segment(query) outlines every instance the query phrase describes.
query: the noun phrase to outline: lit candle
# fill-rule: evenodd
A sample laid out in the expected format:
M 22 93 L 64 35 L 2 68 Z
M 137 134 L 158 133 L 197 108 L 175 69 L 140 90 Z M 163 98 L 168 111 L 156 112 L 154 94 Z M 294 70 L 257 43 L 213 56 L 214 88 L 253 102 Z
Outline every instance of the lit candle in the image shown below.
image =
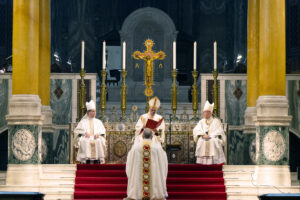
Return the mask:
M 173 70 L 176 70 L 176 41 L 173 41 Z
M 102 66 L 102 70 L 105 70 L 106 66 L 106 43 L 107 42 L 103 41 L 103 51 L 102 49 L 103 53 L 103 54 L 102 58 L 103 56 L 102 61 L 103 61 Z
M 123 41 L 123 51 L 122 52 L 123 54 L 122 59 L 123 57 L 122 64 L 122 69 L 125 70 L 126 64 L 126 43 L 127 42 Z
M 215 40 L 214 45 L 214 69 L 216 72 L 217 68 L 217 43 Z
M 86 42 L 82 41 L 82 47 L 81 51 L 82 49 L 81 54 L 81 69 L 84 69 L 84 55 L 85 43 Z
M 197 43 L 195 40 L 194 45 L 194 57 L 193 68 L 196 72 L 196 67 L 197 53 Z

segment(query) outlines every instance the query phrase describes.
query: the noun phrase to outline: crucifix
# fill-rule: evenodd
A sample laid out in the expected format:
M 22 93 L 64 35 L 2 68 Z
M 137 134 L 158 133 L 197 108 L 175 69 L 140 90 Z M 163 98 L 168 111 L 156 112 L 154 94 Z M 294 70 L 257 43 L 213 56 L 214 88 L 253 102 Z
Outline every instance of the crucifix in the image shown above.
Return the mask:
M 147 95 L 147 99 L 148 99 L 153 95 L 153 91 L 151 87 L 153 84 L 153 64 L 154 60 L 162 60 L 165 58 L 165 54 L 163 51 L 159 51 L 156 53 L 152 51 L 153 42 L 150 38 L 145 41 L 145 45 L 147 49 L 144 52 L 136 51 L 132 55 L 134 59 L 139 60 L 141 59 L 144 60 L 145 64 L 145 73 L 144 75 L 145 81 L 144 83 L 146 87 L 145 92 L 146 97 Z

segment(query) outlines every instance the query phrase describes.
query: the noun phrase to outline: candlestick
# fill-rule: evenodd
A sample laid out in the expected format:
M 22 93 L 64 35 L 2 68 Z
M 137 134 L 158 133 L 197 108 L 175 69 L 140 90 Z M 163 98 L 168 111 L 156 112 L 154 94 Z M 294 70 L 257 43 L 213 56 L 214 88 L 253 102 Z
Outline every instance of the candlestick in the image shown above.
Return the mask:
M 81 54 L 81 69 L 84 69 L 84 55 L 85 43 L 86 42 L 82 41 L 82 46 L 81 51 L 82 49 Z
M 122 59 L 123 57 L 122 64 L 122 69 L 125 70 L 126 64 L 126 43 L 127 42 L 123 41 L 123 53 L 122 51 L 123 54 Z
M 177 69 L 176 68 L 176 41 L 174 41 L 173 44 L 173 70 Z
M 106 107 L 106 93 L 107 95 L 106 86 L 106 82 L 105 84 L 106 76 L 107 74 L 105 70 L 103 70 L 101 71 L 102 81 L 100 90 L 101 92 L 100 100 L 101 116 L 102 120 L 104 119 L 104 115 Z
M 84 69 L 82 68 L 80 72 L 81 81 L 80 88 L 80 118 L 82 118 L 85 114 L 85 100 L 86 102 L 85 97 L 85 85 L 84 81 L 85 73 Z
M 102 59 L 103 63 L 102 61 L 102 69 L 105 70 L 106 66 L 106 43 L 107 42 L 103 41 L 103 50 L 102 54 L 103 54 Z
M 214 70 L 217 70 L 217 43 L 215 40 L 214 45 Z
M 173 116 L 173 120 L 176 120 L 176 116 L 177 104 L 177 88 L 176 81 L 177 73 L 176 69 L 173 69 L 172 74 L 173 79 L 172 88 L 172 92 L 171 90 L 172 96 L 172 108 Z
M 196 70 L 196 66 L 197 54 L 197 43 L 195 40 L 194 45 L 194 56 L 193 69 Z
M 125 104 L 127 104 L 126 100 L 127 92 L 126 81 L 125 81 L 127 73 L 127 71 L 126 70 L 122 70 L 121 73 L 122 79 L 121 94 L 121 105 L 122 115 L 121 120 L 125 120 L 125 114 L 127 105 Z
M 194 71 L 192 73 L 193 78 L 192 93 L 192 107 L 193 113 L 194 115 L 193 120 L 198 120 L 197 114 L 198 106 L 198 96 L 197 81 L 197 77 L 198 73 L 194 68 Z

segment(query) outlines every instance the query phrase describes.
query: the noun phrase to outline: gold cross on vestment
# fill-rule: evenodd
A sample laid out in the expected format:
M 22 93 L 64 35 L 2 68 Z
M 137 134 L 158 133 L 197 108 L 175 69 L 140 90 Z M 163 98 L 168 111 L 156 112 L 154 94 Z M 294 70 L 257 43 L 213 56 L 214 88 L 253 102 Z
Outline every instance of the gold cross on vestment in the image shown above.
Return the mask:
M 145 94 L 147 97 L 151 97 L 153 95 L 153 91 L 151 87 L 153 84 L 153 61 L 156 60 L 162 60 L 165 58 L 165 54 L 163 51 L 159 51 L 156 53 L 152 51 L 153 42 L 150 38 L 145 41 L 145 45 L 147 49 L 144 52 L 136 51 L 132 55 L 134 59 L 139 60 L 141 59 L 145 61 L 145 84 L 146 88 L 145 90 Z

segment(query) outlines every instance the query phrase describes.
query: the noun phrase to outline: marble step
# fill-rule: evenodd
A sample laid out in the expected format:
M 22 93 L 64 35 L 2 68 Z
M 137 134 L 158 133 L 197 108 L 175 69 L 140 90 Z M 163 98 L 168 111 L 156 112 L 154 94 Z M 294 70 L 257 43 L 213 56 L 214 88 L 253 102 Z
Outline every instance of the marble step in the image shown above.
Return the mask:
M 223 165 L 223 172 L 254 172 L 255 170 L 255 165 Z
M 258 195 L 256 194 L 241 193 L 237 193 L 227 192 L 227 200 L 258 200 Z
M 73 178 L 67 177 L 59 178 L 55 177 L 57 178 L 42 178 L 40 181 L 41 185 L 55 185 L 60 184 L 58 185 L 63 184 L 74 185 L 75 181 L 75 179 Z
M 226 178 L 225 181 L 225 185 L 228 186 L 236 186 L 234 187 L 241 186 L 251 186 L 253 185 L 251 181 L 251 179 L 247 178 L 247 179 L 231 178 Z
M 74 164 L 44 164 L 43 163 L 42 168 L 43 173 L 52 172 L 69 172 L 73 171 L 74 173 L 76 170 L 76 165 Z
M 300 191 L 300 187 L 277 187 L 277 188 L 270 186 L 258 186 L 260 187 L 252 186 L 226 186 L 226 192 L 231 193 L 239 193 L 244 194 L 246 193 L 251 194 L 255 194 L 276 193 L 299 193 Z
M 0 190 L 3 191 L 38 191 L 44 193 L 58 192 L 61 193 L 73 193 L 74 191 L 74 185 L 62 184 L 58 185 L 42 185 L 38 187 L 39 186 L 22 185 L 24 186 L 16 185 L 5 185 L 0 187 Z
M 64 200 L 72 200 L 73 198 L 73 196 L 74 192 L 54 192 L 50 191 L 46 193 L 44 199 L 45 200 L 59 200 L 57 199 Z
M 237 178 L 240 179 L 251 180 L 253 175 L 253 172 L 249 172 L 241 171 L 237 172 L 231 171 L 230 172 L 226 171 L 228 172 L 223 172 L 223 175 L 224 179 L 231 179 L 235 178 L 233 179 Z

